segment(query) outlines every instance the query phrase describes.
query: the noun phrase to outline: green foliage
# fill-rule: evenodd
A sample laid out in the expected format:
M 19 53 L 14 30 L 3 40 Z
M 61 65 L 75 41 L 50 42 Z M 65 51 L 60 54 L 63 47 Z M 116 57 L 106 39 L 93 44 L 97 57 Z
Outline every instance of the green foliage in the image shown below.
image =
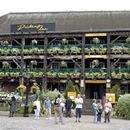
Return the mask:
M 112 87 L 110 90 L 111 93 L 115 93 L 116 102 L 118 100 L 120 93 L 121 95 L 120 84 L 116 84 L 113 86 Z
M 99 44 L 100 42 L 99 38 L 95 37 L 96 38 L 93 38 L 92 42 L 95 44 Z
M 52 102 L 59 93 L 63 99 L 63 95 L 56 89 L 54 91 L 50 91 L 46 92 L 44 96 L 47 97 L 48 96 L 49 97 Z
M 126 94 L 122 96 L 121 96 L 118 101 L 117 105 L 115 107 L 115 114 L 120 118 L 126 119 L 130 120 L 130 111 L 129 113 L 130 109 L 130 94 Z
M 70 79 L 66 88 L 66 91 L 69 92 L 75 92 L 75 88 L 72 81 Z
M 65 98 L 67 98 L 67 93 L 70 92 L 76 92 L 77 95 L 78 93 L 79 95 L 80 91 L 77 85 L 73 85 L 73 83 L 70 79 L 68 82 L 67 88 L 66 86 Z
M 80 91 L 78 86 L 76 85 L 74 85 L 74 86 L 76 93 L 76 94 L 80 94 Z
M 130 38 L 129 36 L 126 40 L 126 43 L 130 43 Z

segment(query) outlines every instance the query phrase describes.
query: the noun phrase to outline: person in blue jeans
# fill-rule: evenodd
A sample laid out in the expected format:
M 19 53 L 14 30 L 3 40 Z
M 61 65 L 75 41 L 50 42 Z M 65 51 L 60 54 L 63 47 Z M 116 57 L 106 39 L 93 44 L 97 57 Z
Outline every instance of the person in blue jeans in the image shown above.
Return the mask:
M 96 99 L 93 99 L 92 108 L 93 118 L 94 116 L 93 122 L 96 123 L 97 121 L 97 106 Z
M 81 98 L 80 94 L 78 94 L 76 100 L 75 98 L 76 110 L 76 122 L 80 122 L 82 109 L 83 102 L 83 98 Z
M 102 106 L 101 101 L 98 101 L 97 106 L 97 122 L 101 123 L 102 110 Z

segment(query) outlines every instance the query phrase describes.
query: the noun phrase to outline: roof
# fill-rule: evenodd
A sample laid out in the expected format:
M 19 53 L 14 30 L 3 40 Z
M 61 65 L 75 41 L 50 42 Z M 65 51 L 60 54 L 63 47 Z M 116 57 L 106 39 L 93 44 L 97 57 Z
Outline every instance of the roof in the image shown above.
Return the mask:
M 105 30 L 115 29 L 119 30 L 119 29 L 123 30 L 130 29 L 130 11 L 81 11 L 79 12 L 74 11 L 70 12 L 34 12 L 16 13 L 11 13 L 4 15 L 0 17 L 0 34 L 6 33 L 10 33 L 10 28 L 11 24 L 22 24 L 49 23 L 55 23 L 56 25 L 55 33 L 56 32 L 67 32 L 80 31 L 78 32 L 86 31 Z

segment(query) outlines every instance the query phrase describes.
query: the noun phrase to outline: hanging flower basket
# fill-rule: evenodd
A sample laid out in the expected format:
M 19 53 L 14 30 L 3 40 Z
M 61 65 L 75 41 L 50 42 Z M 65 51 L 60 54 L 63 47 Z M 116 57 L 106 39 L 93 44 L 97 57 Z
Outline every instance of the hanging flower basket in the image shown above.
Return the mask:
M 10 65 L 7 61 L 3 61 L 2 64 L 3 68 L 9 68 L 10 66 Z
M 99 60 L 93 60 L 92 62 L 92 66 L 95 67 L 99 66 Z
M 130 60 L 127 60 L 126 64 L 129 68 L 130 66 Z
M 129 36 L 126 40 L 126 43 L 130 43 L 130 38 Z
M 63 37 L 62 42 L 64 44 L 68 43 L 68 41 L 65 37 L 64 39 Z
M 62 61 L 60 65 L 62 67 L 67 67 L 67 63 L 64 61 Z
M 99 38 L 95 37 L 96 38 L 93 38 L 92 42 L 95 44 L 99 44 L 100 42 Z
M 37 66 L 37 61 L 36 60 L 32 60 L 31 63 L 32 66 Z
M 30 42 L 34 45 L 37 45 L 38 41 L 35 39 L 34 39 Z
M 6 39 L 3 43 L 4 45 L 8 45 L 9 43 Z
M 23 94 L 26 90 L 26 86 L 24 84 L 20 84 L 16 89 L 22 96 Z

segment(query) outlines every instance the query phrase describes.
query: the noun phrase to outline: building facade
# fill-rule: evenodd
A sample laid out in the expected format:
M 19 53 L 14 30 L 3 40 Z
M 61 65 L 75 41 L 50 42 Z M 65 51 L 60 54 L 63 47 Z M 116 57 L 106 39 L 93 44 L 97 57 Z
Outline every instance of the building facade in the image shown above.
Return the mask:
M 101 99 L 106 93 L 110 91 L 111 86 L 118 83 L 120 84 L 122 94 L 130 92 L 130 37 L 130 11 L 101 11 L 97 12 L 92 11 L 88 12 L 55 12 L 33 13 L 10 13 L 6 15 L 0 17 L 0 61 L 0 91 L 11 91 L 16 89 L 19 84 L 26 84 L 29 80 L 30 84 L 36 81 L 41 87 L 41 89 L 45 89 L 54 90 L 55 88 L 61 91 L 65 91 L 66 85 L 69 79 L 79 86 L 82 94 L 84 94 L 86 98 L 90 99 L 94 98 Z

